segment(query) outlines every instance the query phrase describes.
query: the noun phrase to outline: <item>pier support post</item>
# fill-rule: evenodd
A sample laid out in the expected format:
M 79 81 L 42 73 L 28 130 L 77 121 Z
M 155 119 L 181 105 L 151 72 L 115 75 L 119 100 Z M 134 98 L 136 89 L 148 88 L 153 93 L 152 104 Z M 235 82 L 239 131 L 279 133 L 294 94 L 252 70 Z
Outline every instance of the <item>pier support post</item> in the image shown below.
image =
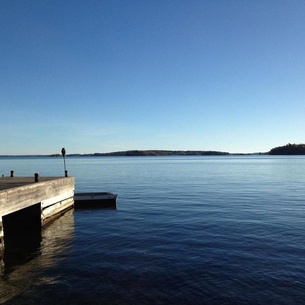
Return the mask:
M 4 234 L 3 225 L 2 216 L 0 216 L 0 256 L 1 258 L 1 253 L 4 249 Z
M 4 260 L 3 262 L 4 254 L 4 234 L 3 225 L 2 216 L 0 216 L 0 275 L 3 275 L 4 273 Z

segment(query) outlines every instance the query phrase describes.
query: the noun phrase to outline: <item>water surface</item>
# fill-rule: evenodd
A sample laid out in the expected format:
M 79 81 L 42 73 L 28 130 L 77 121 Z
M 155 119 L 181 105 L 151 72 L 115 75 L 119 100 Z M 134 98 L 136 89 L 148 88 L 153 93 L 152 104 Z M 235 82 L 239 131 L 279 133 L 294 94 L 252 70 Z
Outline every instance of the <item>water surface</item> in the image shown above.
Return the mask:
M 71 212 L 43 230 L 40 246 L 29 255 L 28 261 L 21 264 L 6 262 L 5 272 L 0 279 L 0 301 L 9 304 L 302 304 L 305 293 L 305 232 L 304 209 L 305 157 L 248 156 L 184 157 L 110 157 L 66 158 L 69 174 L 75 176 L 77 191 L 111 191 L 119 194 L 117 210 L 88 210 Z M 10 170 L 21 176 L 38 172 L 42 175 L 63 175 L 63 163 L 61 158 L 1 158 L 0 163 L 1 174 L 9 175 Z

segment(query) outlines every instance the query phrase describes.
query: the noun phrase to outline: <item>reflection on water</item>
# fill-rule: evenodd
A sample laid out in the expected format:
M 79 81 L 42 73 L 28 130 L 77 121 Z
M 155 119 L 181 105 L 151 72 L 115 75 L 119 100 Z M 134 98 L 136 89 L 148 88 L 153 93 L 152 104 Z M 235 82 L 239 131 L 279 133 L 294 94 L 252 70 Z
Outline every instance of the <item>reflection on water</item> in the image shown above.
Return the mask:
M 10 240 L 6 245 L 3 257 L 0 263 L 1 268 L 0 285 L 0 303 L 3 303 L 29 289 L 39 281 L 49 280 L 39 276 L 45 269 L 55 265 L 59 259 L 64 259 L 63 253 L 67 254 L 69 246 L 74 236 L 74 215 L 72 209 L 62 216 L 46 226 L 40 231 L 33 232 L 20 235 L 18 239 Z
M 5 250 L 4 252 L 3 263 L 4 268 L 3 273 L 4 275 L 10 273 L 14 270 L 16 266 L 25 264 L 29 262 L 40 254 L 40 248 L 42 237 L 41 230 L 28 230 L 26 231 L 19 231 L 17 235 L 12 236 L 9 238 L 6 237 Z
M 41 212 L 40 203 L 10 214 L 3 217 L 3 224 L 5 235 L 5 250 L 3 260 L 5 269 L 4 272 L 9 273 L 14 266 L 26 263 L 36 256 L 36 253 L 40 246 L 42 236 L 41 233 Z
M 305 234 L 304 215 L 305 157 L 235 157 L 224 157 L 211 157 L 101 158 L 70 158 L 71 172 L 76 178 L 76 189 L 80 192 L 88 192 L 101 189 L 119 193 L 119 209 L 115 211 L 84 210 L 74 212 L 75 224 L 72 215 L 67 218 L 62 218 L 43 230 L 40 245 L 26 263 L 11 265 L 0 278 L 0 302 L 6 305 L 35 304 L 51 305 L 84 304 L 96 305 L 107 304 L 176 304 L 303 304 L 305 292 L 305 251 L 304 238 Z M 31 164 L 19 161 L 29 169 L 40 166 L 44 170 L 49 166 L 51 176 L 56 158 L 46 158 Z

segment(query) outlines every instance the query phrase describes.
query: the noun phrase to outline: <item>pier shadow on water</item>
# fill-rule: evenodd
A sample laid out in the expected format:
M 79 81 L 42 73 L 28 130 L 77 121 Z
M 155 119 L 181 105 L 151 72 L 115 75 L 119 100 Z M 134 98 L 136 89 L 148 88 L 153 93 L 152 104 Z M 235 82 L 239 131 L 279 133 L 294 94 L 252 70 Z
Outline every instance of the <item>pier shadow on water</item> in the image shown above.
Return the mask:
M 35 205 L 30 207 L 8 215 L 3 217 L 3 223 L 5 234 L 5 248 L 3 256 L 4 273 L 9 273 L 16 266 L 26 263 L 39 255 L 39 250 L 42 238 L 41 231 L 41 223 L 40 216 L 41 212 L 39 203 Z
M 73 210 L 70 210 L 53 222 L 48 224 L 42 228 L 40 224 L 40 207 L 38 204 L 30 213 L 32 213 L 31 221 L 24 221 L 25 214 L 14 215 L 12 214 L 3 221 L 5 230 L 5 249 L 0 260 L 0 304 L 4 304 L 9 300 L 17 296 L 31 287 L 39 279 L 39 275 L 46 268 L 57 264 L 57 257 L 61 255 L 67 248 L 74 236 L 74 217 Z M 36 218 L 39 209 L 39 222 Z M 27 210 L 22 213 L 29 213 Z

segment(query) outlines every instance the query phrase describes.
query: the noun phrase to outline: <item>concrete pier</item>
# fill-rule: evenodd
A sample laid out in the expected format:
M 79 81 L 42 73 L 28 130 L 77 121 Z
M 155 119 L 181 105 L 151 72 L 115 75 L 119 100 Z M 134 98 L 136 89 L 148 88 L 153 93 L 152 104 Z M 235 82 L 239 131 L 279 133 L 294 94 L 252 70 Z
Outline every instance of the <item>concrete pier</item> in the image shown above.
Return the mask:
M 10 238 L 15 230 L 23 232 L 29 229 L 37 228 L 41 230 L 41 227 L 50 221 L 59 216 L 67 210 L 73 207 L 74 203 L 74 177 L 39 177 L 37 183 L 37 176 L 34 177 L 0 177 L 0 252 L 5 248 L 6 238 Z

